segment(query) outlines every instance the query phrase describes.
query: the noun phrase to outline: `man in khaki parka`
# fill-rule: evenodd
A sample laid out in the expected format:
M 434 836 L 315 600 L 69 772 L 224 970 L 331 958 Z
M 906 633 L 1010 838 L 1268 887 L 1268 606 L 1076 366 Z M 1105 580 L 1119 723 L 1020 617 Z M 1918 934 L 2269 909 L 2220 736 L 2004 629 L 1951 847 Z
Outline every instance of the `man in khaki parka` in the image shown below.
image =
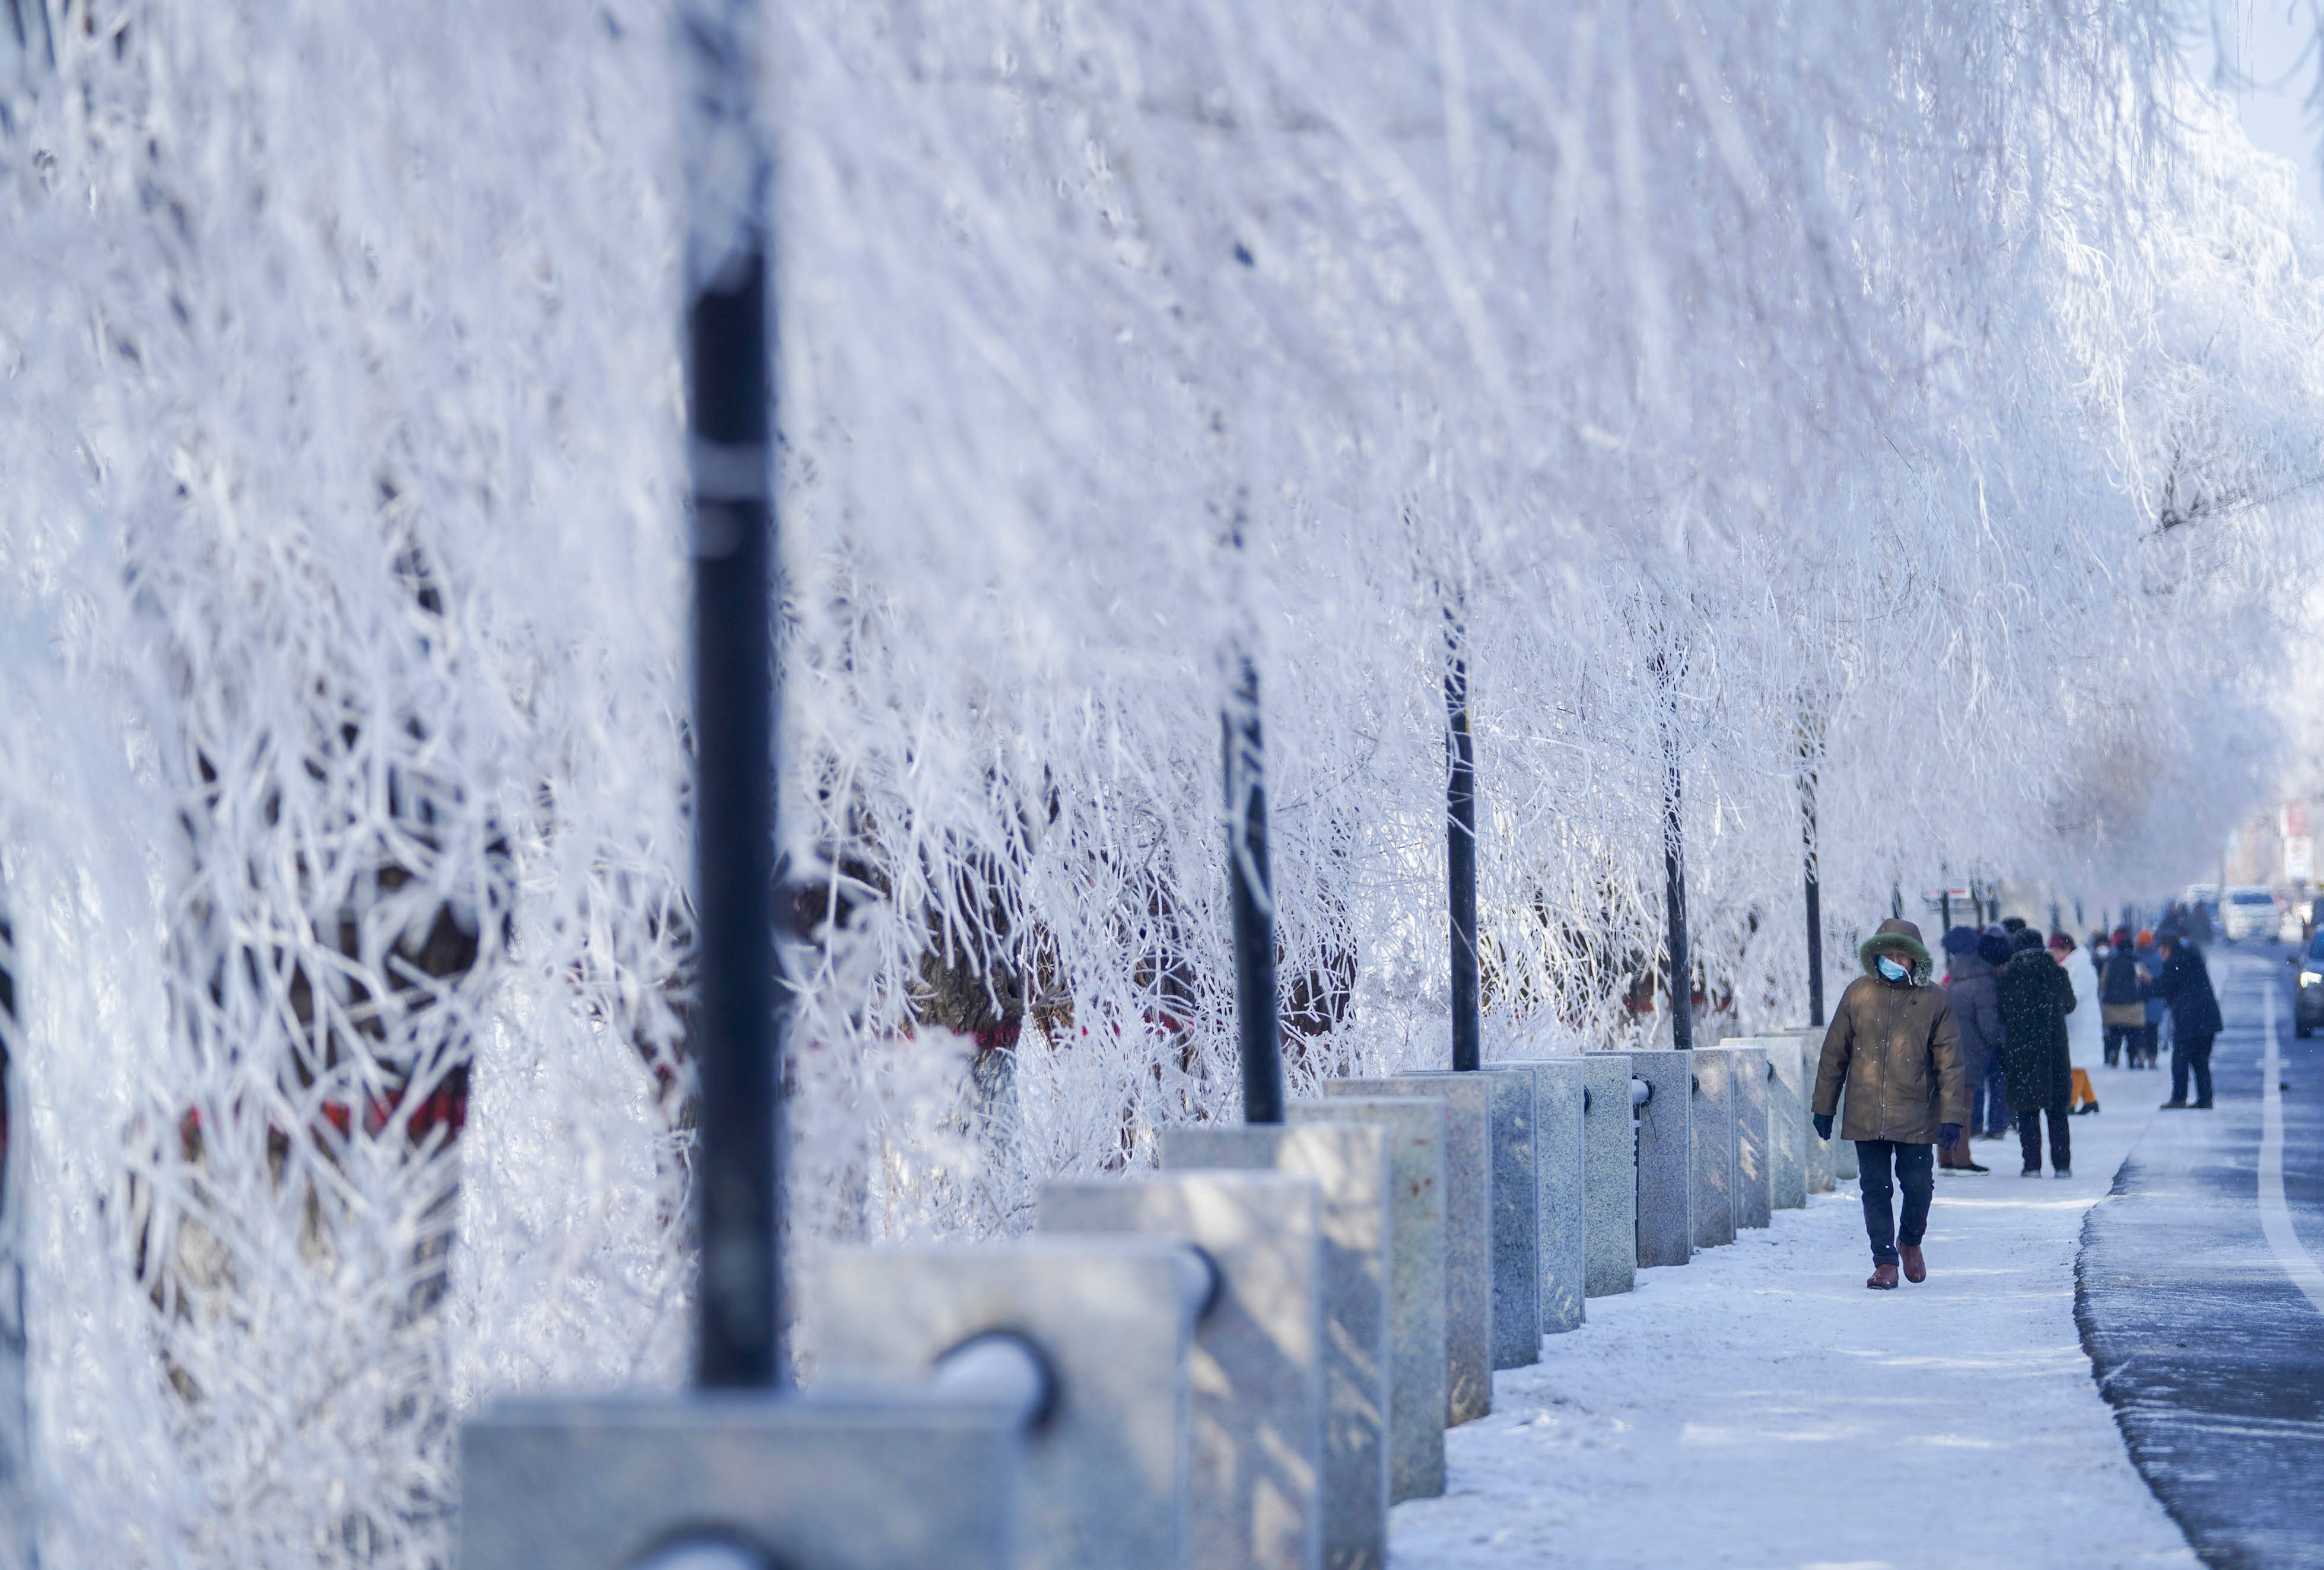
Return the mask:
M 1897 1286 L 1900 1256 L 1905 1280 L 1920 1283 L 1927 1273 L 1921 1248 L 1933 1191 L 1934 1141 L 1949 1148 L 1958 1142 L 1969 1108 L 1959 1031 L 1948 993 L 1931 984 L 1934 967 L 1915 924 L 1895 918 L 1885 922 L 1858 950 L 1864 976 L 1851 982 L 1840 998 L 1823 1046 L 1812 1105 L 1817 1134 L 1829 1141 L 1844 1086 L 1847 1111 L 1841 1135 L 1857 1143 L 1864 1213 L 1876 1263 L 1867 1287 L 1888 1290 Z M 1904 1190 L 1901 1228 L 1893 1204 L 1895 1187 Z

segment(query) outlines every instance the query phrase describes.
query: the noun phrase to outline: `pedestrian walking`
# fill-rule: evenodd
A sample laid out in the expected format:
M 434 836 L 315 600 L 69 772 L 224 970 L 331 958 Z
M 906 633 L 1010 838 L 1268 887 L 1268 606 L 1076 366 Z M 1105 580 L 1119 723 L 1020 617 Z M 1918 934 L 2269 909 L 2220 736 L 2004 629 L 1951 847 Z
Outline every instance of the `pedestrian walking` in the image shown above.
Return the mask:
M 1985 1039 L 1986 1055 L 1980 1076 L 1970 1082 L 1972 1097 L 1969 1131 L 1975 1138 L 1999 1139 L 2015 1134 L 2015 1123 L 2008 1102 L 2002 1051 L 2003 1033 L 1997 1029 Z M 1997 977 L 2012 955 L 2012 946 L 2003 929 L 1997 923 L 1987 926 L 1979 936 L 1977 953 L 1990 976 Z
M 1843 1087 L 1847 1093 L 1847 1115 L 1840 1134 L 1856 1143 L 1864 1216 L 1876 1268 L 1866 1286 L 1877 1290 L 1895 1290 L 1900 1274 L 1915 1284 L 1926 1279 L 1922 1244 L 1933 1196 L 1934 1143 L 1949 1149 L 1960 1141 L 1969 1102 L 1958 1028 L 1950 996 L 1932 983 L 1933 964 L 1916 925 L 1901 918 L 1885 921 L 1858 949 L 1863 975 L 1850 983 L 1840 1000 L 1822 1047 L 1812 1106 L 1817 1134 L 1829 1142 Z M 1898 1187 L 1904 1194 L 1901 1222 L 1894 1204 Z
M 2145 1027 L 2143 1060 L 2131 1065 L 2152 1070 L 2158 1068 L 2162 1031 L 2168 1007 L 2167 1003 L 2160 997 L 2149 996 L 2145 1003 Z M 2137 936 L 2137 954 L 2140 964 L 2142 987 L 2161 969 L 2162 961 L 2156 948 L 2154 930 L 2142 928 Z
M 2201 950 L 2180 933 L 2167 930 L 2157 933 L 2157 951 L 2163 964 L 2160 971 L 2144 989 L 2149 997 L 2164 999 L 2170 1008 L 2172 1024 L 2172 1097 L 2163 1109 L 2188 1109 L 2187 1092 L 2191 1073 L 2197 1096 L 2192 1109 L 2212 1109 L 2214 1093 L 2209 1062 L 2214 1039 L 2224 1024 Z
M 2041 1176 L 2043 1119 L 2047 1116 L 2051 1166 L 2056 1178 L 2070 1177 L 2070 1139 L 2068 1122 L 2072 1096 L 2070 1060 L 2064 1018 L 2076 1006 L 2070 979 L 2045 948 L 2040 932 L 2027 927 L 2013 940 L 2015 951 L 1996 978 L 2004 1032 L 2003 1056 L 2009 1100 L 2016 1116 L 2024 1178 Z
M 1999 1047 L 2002 1033 L 1993 966 L 1979 951 L 1982 936 L 1974 927 L 1956 926 L 1946 932 L 1941 941 L 1950 967 L 1943 985 L 1951 1001 L 1960 1043 L 1963 1077 L 1972 1094 L 1968 1133 L 1977 1134 L 1979 1094 L 1988 1059 Z M 1969 1139 L 1963 1138 L 1938 1153 L 1941 1171 L 1982 1174 L 1991 1170 L 1975 1161 Z
M 2104 1033 L 2104 1063 L 2113 1069 L 2126 1052 L 2131 1067 L 2136 1068 L 2145 1038 L 2146 1011 L 2133 934 L 2126 927 L 2113 932 L 2108 955 L 2100 970 L 2099 998 Z

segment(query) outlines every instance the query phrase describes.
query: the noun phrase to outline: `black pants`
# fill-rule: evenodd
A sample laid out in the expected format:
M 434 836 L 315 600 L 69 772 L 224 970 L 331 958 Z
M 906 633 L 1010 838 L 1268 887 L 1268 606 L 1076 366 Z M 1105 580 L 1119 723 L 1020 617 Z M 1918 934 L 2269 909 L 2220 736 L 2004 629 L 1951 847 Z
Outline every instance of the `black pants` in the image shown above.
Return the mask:
M 2056 1171 L 2070 1171 L 2070 1144 L 2068 1117 L 2069 1109 L 2065 1105 L 2052 1104 L 2045 1107 L 2025 1107 L 2018 1110 L 2018 1127 L 2024 1167 L 2028 1171 L 2038 1171 L 2042 1164 L 2041 1125 L 2044 1112 L 2048 1116 L 2051 1166 Z
M 2189 1076 L 2191 1070 L 2199 1104 L 2209 1104 L 2213 1098 L 2210 1057 L 2215 1037 L 2209 1035 L 2197 1036 L 2179 1035 L 2174 1038 L 2172 1070 L 2173 1101 L 2185 1101 L 2187 1093 Z
M 1935 1149 L 1933 1144 L 1856 1140 L 1863 1208 L 1875 1262 L 1897 1263 L 1897 1244 L 1918 1246 L 1924 1234 L 1932 1198 Z M 1900 1184 L 1904 1191 L 1901 1231 L 1893 1207 L 1895 1188 Z
M 2146 1027 L 2143 1024 L 2108 1024 L 2104 1025 L 2103 1045 L 2104 1061 L 2107 1068 L 2116 1067 L 2119 1056 L 2127 1046 L 2130 1066 L 2136 1068 L 2144 1042 Z

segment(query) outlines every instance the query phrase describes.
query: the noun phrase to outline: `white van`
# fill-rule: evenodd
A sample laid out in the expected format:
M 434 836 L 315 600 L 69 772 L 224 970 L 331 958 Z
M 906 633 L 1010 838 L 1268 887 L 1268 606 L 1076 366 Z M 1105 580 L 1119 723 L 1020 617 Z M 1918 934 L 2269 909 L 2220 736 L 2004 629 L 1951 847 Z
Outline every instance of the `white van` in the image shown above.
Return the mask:
M 2261 886 L 2242 886 L 2228 889 L 2221 906 L 2222 935 L 2228 942 L 2254 937 L 2273 938 L 2280 923 L 2280 909 L 2273 890 Z

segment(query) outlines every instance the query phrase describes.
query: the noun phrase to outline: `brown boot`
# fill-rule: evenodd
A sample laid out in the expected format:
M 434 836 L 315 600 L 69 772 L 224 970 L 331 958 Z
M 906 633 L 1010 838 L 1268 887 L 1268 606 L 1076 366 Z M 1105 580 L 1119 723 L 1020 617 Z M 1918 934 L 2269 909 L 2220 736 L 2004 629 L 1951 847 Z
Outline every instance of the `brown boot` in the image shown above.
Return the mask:
M 1927 1273 L 1923 1253 L 1920 1246 L 1912 1244 L 1899 1244 L 1904 1280 L 1918 1285 L 1925 1281 Z
M 1899 1286 L 1898 1267 L 1895 1263 L 1877 1262 L 1872 1275 L 1866 1283 L 1868 1290 L 1895 1290 Z

